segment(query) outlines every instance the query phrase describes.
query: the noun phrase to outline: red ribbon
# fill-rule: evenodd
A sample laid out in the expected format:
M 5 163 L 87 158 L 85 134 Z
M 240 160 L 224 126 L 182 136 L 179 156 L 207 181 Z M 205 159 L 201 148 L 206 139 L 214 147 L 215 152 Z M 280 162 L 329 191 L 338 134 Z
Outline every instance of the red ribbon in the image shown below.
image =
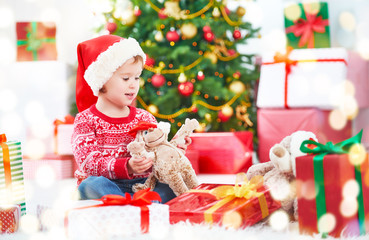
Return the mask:
M 64 121 L 57 119 L 55 120 L 53 124 L 54 124 L 54 153 L 57 154 L 58 154 L 57 147 L 58 144 L 57 143 L 58 127 L 59 125 L 64 124 L 73 124 L 75 119 L 74 117 L 68 114 L 64 117 Z
M 82 209 L 95 207 L 114 206 L 119 206 L 130 205 L 142 208 L 141 209 L 141 233 L 147 233 L 149 229 L 149 212 L 148 205 L 152 205 L 152 201 L 158 200 L 156 201 L 161 201 L 161 198 L 159 194 L 150 190 L 150 187 L 139 191 L 134 194 L 133 199 L 129 193 L 125 193 L 125 197 L 118 195 L 106 195 L 97 200 L 104 202 L 97 205 L 82 207 L 76 209 Z
M 298 46 L 301 47 L 305 46 L 307 44 L 308 49 L 309 48 L 314 48 L 314 34 L 315 32 L 320 33 L 324 33 L 325 31 L 325 27 L 329 25 L 329 21 L 327 19 L 323 19 L 322 16 L 317 16 L 317 13 L 313 14 L 311 14 L 306 11 L 305 10 L 306 20 L 301 18 L 294 22 L 294 25 L 287 28 L 285 32 L 289 33 L 293 32 L 296 37 L 300 37 L 300 42 L 299 40 Z
M 286 54 L 282 54 L 278 52 L 276 54 L 274 57 L 274 62 L 267 62 L 262 64 L 264 65 L 268 65 L 280 63 L 285 63 L 285 70 L 284 91 L 284 107 L 288 109 L 289 108 L 288 103 L 288 77 L 292 70 L 292 66 L 296 66 L 299 62 L 342 62 L 346 65 L 348 64 L 347 63 L 345 59 L 318 59 L 298 60 L 290 60 L 289 56 L 293 49 L 292 47 L 287 47 L 287 49 Z
M 3 155 L 3 161 L 5 180 L 5 184 L 6 188 L 10 190 L 10 195 L 12 194 L 11 188 L 12 186 L 11 167 L 10 162 L 9 149 L 7 143 L 6 145 L 7 139 L 5 134 L 1 134 L 0 137 L 0 144 L 2 149 Z M 8 194 L 8 200 L 10 200 L 13 198 L 10 196 Z

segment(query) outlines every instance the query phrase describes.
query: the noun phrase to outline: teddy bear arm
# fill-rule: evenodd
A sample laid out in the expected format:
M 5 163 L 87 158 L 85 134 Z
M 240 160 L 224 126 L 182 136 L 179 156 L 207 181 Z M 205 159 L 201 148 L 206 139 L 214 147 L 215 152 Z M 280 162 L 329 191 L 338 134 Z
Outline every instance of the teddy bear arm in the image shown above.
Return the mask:
M 193 166 L 187 166 L 182 172 L 182 176 L 188 188 L 188 189 L 192 189 L 198 186 L 199 185 L 197 177 L 195 172 L 192 167 Z
M 176 196 L 178 196 L 188 191 L 188 188 L 185 183 L 180 172 L 174 172 L 168 176 L 168 184 L 171 189 L 172 189 Z
M 270 161 L 263 163 L 259 163 L 251 166 L 248 170 L 246 174 L 248 179 L 250 179 L 255 176 L 258 175 L 264 176 L 267 172 L 271 171 L 274 167 L 273 163 Z

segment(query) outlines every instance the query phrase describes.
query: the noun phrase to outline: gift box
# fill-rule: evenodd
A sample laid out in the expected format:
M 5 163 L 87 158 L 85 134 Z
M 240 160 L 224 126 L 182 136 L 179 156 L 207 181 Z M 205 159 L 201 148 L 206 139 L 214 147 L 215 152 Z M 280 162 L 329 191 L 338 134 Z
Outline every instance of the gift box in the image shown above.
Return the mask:
M 67 233 L 69 239 L 87 239 L 92 240 L 120 238 L 137 235 L 144 233 L 155 233 L 169 227 L 169 209 L 168 205 L 156 203 L 151 204 L 150 200 L 160 200 L 160 196 L 156 193 L 145 189 L 134 194 L 132 200 L 129 194 L 126 194 L 126 197 L 115 195 L 109 195 L 105 196 L 99 201 L 91 200 L 79 201 L 73 209 L 67 211 L 65 221 L 65 226 Z M 157 197 L 148 200 L 142 193 L 143 191 L 152 194 L 157 194 Z M 142 197 L 147 199 L 142 201 Z
M 368 233 L 369 229 L 369 170 L 368 157 L 365 150 L 358 148 L 356 144 L 360 143 L 361 133 L 357 135 L 334 145 L 330 142 L 325 145 L 310 140 L 302 142 L 301 151 L 314 154 L 296 158 L 296 172 L 298 199 L 299 228 L 301 233 L 305 233 L 312 234 L 320 232 L 323 236 L 328 234 L 335 237 L 346 237 Z M 306 147 L 310 143 L 310 148 Z
M 258 89 L 257 104 L 258 108 L 286 108 L 309 107 L 317 107 L 323 109 L 334 109 L 342 107 L 349 102 L 354 101 L 359 109 L 369 105 L 369 98 L 368 94 L 369 89 L 368 62 L 361 58 L 358 54 L 342 48 L 322 48 L 320 49 L 288 49 L 287 54 L 264 55 L 262 64 Z M 348 85 L 353 85 L 354 91 L 352 91 Z
M 54 152 L 55 154 L 64 155 L 71 155 L 73 154 L 72 149 L 72 136 L 74 128 L 74 117 L 70 115 L 68 115 L 62 120 L 56 119 L 54 122 Z
M 185 155 L 189 160 L 196 174 L 199 174 L 199 151 L 195 150 L 191 150 L 187 149 Z
M 74 170 L 73 172 L 74 162 L 74 155 L 63 155 L 47 154 L 40 159 L 32 159 L 25 156 L 23 160 L 23 164 L 24 176 L 25 179 L 36 179 L 38 174 L 52 174 L 55 178 L 57 180 L 68 178 L 73 178 Z
M 21 143 L 16 141 L 7 141 L 5 134 L 1 134 L 0 137 L 0 205 L 6 205 L 13 204 L 20 205 L 22 215 L 26 213 L 26 209 L 25 194 L 23 172 L 22 160 Z
M 195 150 L 199 152 L 199 172 L 202 173 L 233 174 L 240 172 L 246 172 L 248 168 L 252 165 L 252 152 L 253 150 L 252 133 L 247 131 L 241 131 L 239 132 L 219 132 L 197 133 L 191 134 L 192 143 L 188 146 L 188 150 Z
M 299 109 L 257 109 L 257 131 L 259 141 L 258 156 L 260 162 L 264 162 L 269 161 L 269 151 L 272 146 L 277 143 L 280 143 L 284 137 L 291 135 L 295 131 L 301 130 L 313 132 L 317 137 L 320 142 L 324 143 L 330 141 L 338 142 L 343 140 L 352 136 L 352 125 L 351 121 L 348 121 L 343 129 L 337 130 L 332 128 L 329 122 L 329 117 L 330 111 L 313 108 L 307 108 Z
M 263 186 L 262 177 L 259 176 L 241 184 L 232 185 L 210 184 L 202 184 L 195 188 L 173 199 L 166 203 L 169 207 L 170 223 L 173 224 L 183 221 L 187 221 L 198 224 L 203 223 L 235 228 L 243 228 L 254 224 L 265 218 L 281 207 L 280 203 L 272 198 L 268 189 Z
M 321 2 L 315 1 L 317 2 L 291 3 L 286 6 L 284 10 L 284 16 L 285 30 L 287 38 L 287 45 L 296 48 L 330 48 L 330 33 L 328 11 L 328 6 L 326 2 Z
M 17 231 L 19 227 L 20 213 L 20 206 L 18 205 L 0 205 L 0 233 L 4 233 L 6 234 L 13 233 Z
M 17 44 L 17 61 L 29 61 L 52 60 L 57 60 L 57 53 L 55 39 L 56 32 L 56 28 L 55 23 L 37 22 L 16 22 Z
M 352 122 L 353 128 L 353 132 L 359 132 L 362 128 L 363 132 L 361 144 L 369 151 L 369 108 L 365 108 L 363 109 L 359 109 L 358 115 L 354 118 Z

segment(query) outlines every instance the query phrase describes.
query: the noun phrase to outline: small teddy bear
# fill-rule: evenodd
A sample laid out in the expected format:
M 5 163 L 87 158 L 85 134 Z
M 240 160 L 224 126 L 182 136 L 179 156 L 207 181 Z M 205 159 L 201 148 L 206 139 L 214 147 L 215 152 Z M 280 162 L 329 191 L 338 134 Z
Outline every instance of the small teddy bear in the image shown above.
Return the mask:
M 267 187 L 269 187 L 273 198 L 280 201 L 282 206 L 281 208 L 287 212 L 291 217 L 293 219 L 297 220 L 297 201 L 295 181 L 296 168 L 295 159 L 300 156 L 306 155 L 307 154 L 300 151 L 300 146 L 303 141 L 311 139 L 317 141 L 317 139 L 314 133 L 305 131 L 297 131 L 286 137 L 279 143 L 274 145 L 269 152 L 270 161 L 268 162 L 256 164 L 250 167 L 247 172 L 248 179 L 251 179 L 253 176 L 258 175 L 264 176 L 264 182 Z
M 140 123 L 128 133 L 135 136 L 135 140 L 126 147 L 131 151 L 132 149 L 131 155 L 140 154 L 154 153 L 152 172 L 147 179 L 144 184 L 136 184 L 132 187 L 134 192 L 147 188 L 154 189 L 157 181 L 168 184 L 175 194 L 178 196 L 192 188 L 198 186 L 198 180 L 190 162 L 180 149 L 179 150 L 176 146 L 185 140 L 183 139 L 198 127 L 198 123 L 196 119 L 186 119 L 185 123 L 178 131 L 172 142 L 168 142 L 167 138 L 170 130 L 170 124 L 162 122 L 158 123 L 157 126 L 143 122 Z M 141 153 L 137 152 L 138 149 L 141 149 Z

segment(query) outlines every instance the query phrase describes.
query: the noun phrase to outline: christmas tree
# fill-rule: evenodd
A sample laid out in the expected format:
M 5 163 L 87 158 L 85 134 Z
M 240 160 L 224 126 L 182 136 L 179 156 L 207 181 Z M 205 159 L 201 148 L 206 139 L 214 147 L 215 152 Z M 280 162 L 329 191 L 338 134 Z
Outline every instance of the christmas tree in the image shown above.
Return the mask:
M 172 132 L 176 132 L 186 118 L 196 118 L 200 123 L 199 131 L 226 131 L 255 130 L 256 116 L 254 101 L 254 87 L 259 71 L 255 64 L 254 55 L 239 54 L 236 47 L 246 43 L 248 39 L 258 37 L 258 29 L 253 28 L 250 23 L 240 21 L 247 10 L 240 6 L 232 12 L 228 9 L 225 1 L 203 0 L 173 0 L 169 1 L 159 0 L 131 0 L 128 6 L 119 0 L 112 0 L 112 10 L 103 14 L 107 22 L 96 31 L 104 31 L 127 38 L 132 37 L 138 40 L 147 56 L 146 64 L 142 76 L 141 88 L 137 100 L 137 106 L 149 111 L 160 121 L 170 121 L 172 125 Z

